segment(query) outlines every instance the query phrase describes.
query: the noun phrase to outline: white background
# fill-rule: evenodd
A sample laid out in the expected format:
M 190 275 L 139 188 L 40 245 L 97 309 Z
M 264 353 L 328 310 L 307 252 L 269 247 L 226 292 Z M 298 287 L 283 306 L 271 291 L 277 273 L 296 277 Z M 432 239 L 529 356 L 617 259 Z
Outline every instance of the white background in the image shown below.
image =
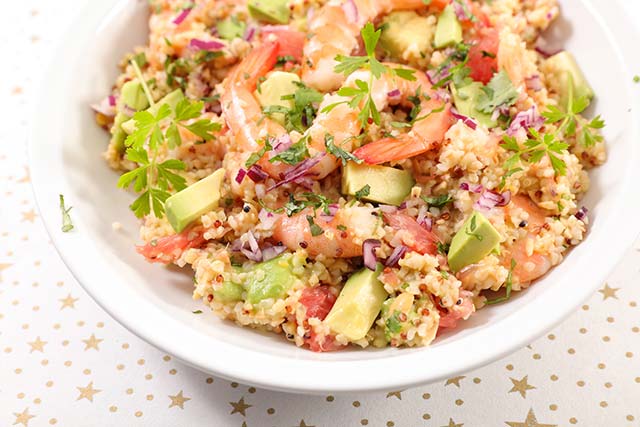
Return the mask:
M 39 219 L 31 191 L 26 156 L 26 133 L 30 120 L 30 103 L 39 101 L 35 86 L 46 63 L 54 58 L 54 47 L 75 17 L 81 0 L 35 0 L 11 2 L 5 0 L 0 18 L 0 44 L 3 50 L 0 65 L 0 272 L 0 425 L 57 426 L 117 425 L 190 426 L 402 426 L 467 427 L 518 426 L 640 426 L 640 418 L 640 268 L 640 244 L 636 243 L 607 282 L 578 312 L 551 333 L 503 360 L 447 381 L 395 393 L 307 397 L 260 390 L 214 378 L 183 365 L 136 338 L 103 312 L 71 277 L 59 259 Z M 640 22 L 640 0 L 617 1 L 611 7 L 625 7 L 635 22 Z

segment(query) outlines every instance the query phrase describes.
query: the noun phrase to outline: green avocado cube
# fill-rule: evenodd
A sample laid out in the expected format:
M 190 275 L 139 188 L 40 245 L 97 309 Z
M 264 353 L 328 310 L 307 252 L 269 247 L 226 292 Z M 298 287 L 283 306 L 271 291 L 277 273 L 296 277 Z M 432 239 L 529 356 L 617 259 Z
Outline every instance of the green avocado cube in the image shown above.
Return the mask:
M 469 265 L 477 263 L 498 247 L 501 240 L 501 236 L 484 215 L 476 211 L 474 211 L 454 237 L 451 243 L 448 253 L 448 263 L 452 271 L 457 272 Z
M 384 204 L 399 206 L 409 194 L 415 182 L 411 173 L 407 171 L 385 166 L 361 164 L 349 161 L 343 170 L 342 181 L 342 193 L 353 196 L 359 195 L 361 199 Z
M 293 73 L 278 71 L 274 71 L 267 76 L 266 80 L 259 85 L 254 94 L 262 107 L 283 107 L 289 109 L 293 109 L 294 105 L 293 95 L 300 88 L 296 83 L 300 82 L 299 76 Z M 277 113 L 270 116 L 284 126 L 285 121 L 285 117 L 283 113 Z M 288 99 L 281 99 L 284 97 Z
M 383 267 L 379 263 L 375 272 L 365 268 L 355 273 L 347 280 L 334 305 L 324 321 L 334 331 L 345 336 L 350 340 L 358 340 L 364 338 L 380 312 L 384 302 L 389 296 L 383 285 L 378 279 Z
M 130 120 L 128 116 L 120 112 L 118 112 L 115 117 L 113 125 L 111 129 L 112 138 L 111 139 L 111 143 L 119 153 L 123 153 L 125 150 L 125 145 L 124 143 L 127 136 L 126 132 L 122 128 L 122 124 L 128 120 Z
M 242 295 L 245 289 L 240 285 L 236 283 L 228 281 L 226 281 L 218 288 L 214 288 L 213 292 L 214 300 L 223 303 L 227 303 L 234 302 L 242 300 Z
M 574 56 L 569 51 L 563 51 L 552 56 L 545 61 L 544 68 L 551 71 L 552 86 L 557 87 L 559 96 L 559 103 L 562 108 L 566 109 L 570 103 L 577 99 L 585 98 L 590 102 L 595 96 L 594 92 L 576 61 Z
M 204 214 L 217 207 L 221 194 L 221 187 L 225 174 L 225 169 L 219 169 L 214 173 L 171 196 L 165 201 L 165 209 L 167 218 L 174 230 L 178 233 L 182 232 L 189 224 Z
M 287 258 L 280 256 L 270 260 L 256 265 L 251 271 L 245 285 L 247 293 L 247 301 L 252 304 L 256 304 L 263 300 L 270 298 L 276 300 L 284 298 L 295 282 L 295 276 L 293 275 L 291 263 Z
M 164 97 L 152 106 L 146 109 L 148 112 L 155 116 L 158 112 L 161 107 L 166 104 L 170 106 L 172 110 L 172 118 L 175 113 L 175 108 L 179 102 L 185 98 L 183 93 L 181 89 L 176 89 L 175 91 L 171 92 Z M 131 119 L 122 124 L 122 128 L 128 135 L 134 132 L 136 128 L 135 119 Z
M 121 96 L 119 101 L 121 105 L 125 105 L 136 111 L 144 110 L 149 107 L 149 102 L 142 86 L 137 80 L 132 80 L 125 83 L 124 84 L 121 89 Z
M 381 46 L 395 58 L 406 59 L 405 55 L 409 55 L 415 57 L 430 51 L 430 45 L 433 36 L 428 18 L 419 15 L 413 11 L 398 11 L 390 13 L 385 19 L 382 26 L 382 33 L 380 39 Z
M 218 22 L 216 26 L 217 31 L 219 36 L 227 40 L 231 40 L 243 37 L 246 29 L 246 23 L 238 20 L 236 16 L 232 16 L 228 18 Z
M 434 46 L 438 49 L 450 46 L 453 46 L 463 41 L 462 30 L 461 25 L 456 16 L 453 6 L 450 3 L 443 11 L 439 17 L 437 22 L 434 41 Z
M 290 19 L 290 11 L 288 3 L 288 0 L 249 0 L 248 5 L 248 9 L 250 14 L 254 19 L 268 23 L 275 24 L 288 24 Z
M 478 104 L 478 98 L 484 93 L 482 89 L 485 86 L 480 82 L 473 82 L 460 88 L 456 88 L 455 85 L 451 85 L 451 89 L 455 106 L 460 114 L 470 117 L 476 120 L 481 124 L 488 128 L 492 128 L 497 126 L 496 120 L 492 119 L 492 115 L 478 110 L 476 107 Z

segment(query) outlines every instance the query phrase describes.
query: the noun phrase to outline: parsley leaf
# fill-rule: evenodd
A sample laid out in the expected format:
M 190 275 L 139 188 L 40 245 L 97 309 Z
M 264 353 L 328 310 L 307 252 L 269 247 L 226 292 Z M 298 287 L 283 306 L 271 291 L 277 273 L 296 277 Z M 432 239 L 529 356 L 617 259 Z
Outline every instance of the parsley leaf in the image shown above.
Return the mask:
M 60 193 L 59 198 L 60 209 L 62 214 L 62 225 L 61 229 L 64 233 L 71 231 L 74 227 L 69 213 L 73 207 L 65 208 L 64 196 Z
M 357 200 L 361 200 L 361 199 L 366 197 L 369 196 L 370 192 L 370 186 L 369 184 L 365 184 L 360 190 L 356 191 L 355 195 L 354 195 Z
M 325 133 L 325 145 L 327 152 L 333 155 L 342 161 L 342 165 L 345 166 L 349 160 L 359 164 L 363 162 L 363 161 L 351 153 L 335 145 L 333 136 Z
M 395 334 L 399 333 L 402 329 L 402 325 L 400 320 L 399 319 L 400 311 L 397 310 L 386 320 L 385 325 L 389 333 L 394 334 Z
M 488 300 L 485 302 L 487 305 L 491 305 L 500 303 L 506 301 L 510 298 L 512 290 L 512 279 L 514 268 L 515 270 L 516 262 L 512 257 L 509 272 L 506 279 L 505 284 L 506 291 L 505 296 L 496 298 L 492 300 Z
M 265 140 L 264 145 L 260 150 L 251 154 L 245 163 L 245 167 L 249 168 L 255 164 L 269 151 L 273 148 L 269 140 Z
M 444 206 L 448 204 L 453 201 L 453 197 L 448 194 L 445 194 L 441 195 L 432 197 L 424 196 L 420 197 L 431 207 L 435 207 L 439 208 Z
M 311 235 L 315 237 L 324 233 L 324 231 L 320 226 L 315 223 L 313 216 L 307 214 L 306 218 L 310 226 Z
M 555 106 L 549 106 L 547 110 L 541 114 L 546 120 L 545 122 L 551 124 L 558 124 L 558 132 L 570 137 L 576 136 L 579 143 L 583 146 L 588 148 L 593 146 L 597 143 L 604 140 L 599 130 L 605 127 L 605 123 L 600 114 L 585 124 L 579 125 L 578 116 L 589 106 L 589 100 L 584 96 L 574 100 L 570 95 L 566 112 Z
M 289 217 L 304 210 L 307 207 L 311 207 L 315 209 L 322 209 L 325 214 L 329 214 L 329 207 L 330 201 L 324 196 L 314 193 L 306 192 L 301 194 L 302 198 L 300 199 L 295 199 L 294 195 L 290 194 L 288 202 L 284 206 L 284 211 Z
M 503 70 L 494 75 L 494 76 L 488 84 L 482 88 L 482 92 L 478 98 L 478 104 L 476 108 L 478 111 L 490 114 L 498 107 L 504 105 L 509 106 L 514 104 L 519 94 L 509 78 L 508 74 Z
M 286 150 L 277 155 L 270 159 L 270 162 L 280 161 L 290 165 L 295 165 L 301 162 L 305 158 L 309 157 L 306 138 L 303 138 L 297 142 L 298 143 L 293 144 Z
M 566 174 L 566 163 L 556 154 L 560 154 L 568 148 L 568 144 L 562 141 L 557 140 L 555 134 L 543 134 L 530 127 L 529 132 L 532 137 L 525 142 L 523 147 L 520 146 L 515 138 L 507 136 L 503 137 L 502 147 L 509 151 L 514 151 L 513 155 L 507 159 L 503 166 L 506 170 L 510 171 L 516 168 L 521 162 L 536 163 L 546 156 L 548 157 L 556 176 Z
M 311 125 L 317 114 L 317 105 L 323 100 L 323 94 L 313 89 L 308 87 L 301 82 L 294 82 L 298 87 L 294 93 L 290 95 L 281 96 L 281 100 L 293 100 L 293 109 L 278 105 L 268 106 L 263 109 L 263 113 L 269 116 L 276 114 L 283 114 L 285 118 L 285 127 L 288 132 L 295 131 L 302 133 Z

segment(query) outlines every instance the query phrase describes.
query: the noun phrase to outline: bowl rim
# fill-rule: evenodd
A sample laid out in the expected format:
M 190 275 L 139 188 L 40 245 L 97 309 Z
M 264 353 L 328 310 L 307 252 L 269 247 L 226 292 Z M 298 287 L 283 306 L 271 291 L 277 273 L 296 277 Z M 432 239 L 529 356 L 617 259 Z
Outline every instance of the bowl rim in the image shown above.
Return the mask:
M 458 340 L 447 345 L 446 366 L 439 366 L 437 372 L 419 370 L 424 363 L 424 355 L 420 352 L 408 352 L 400 356 L 366 360 L 331 361 L 331 370 L 324 369 L 326 361 L 289 358 L 245 349 L 216 340 L 192 328 L 186 330 L 167 314 L 150 303 L 138 300 L 135 306 L 138 313 L 153 318 L 154 322 L 140 322 L 130 316 L 131 302 L 112 298 L 107 291 L 96 285 L 92 268 L 75 263 L 74 254 L 85 245 L 91 244 L 90 239 L 79 235 L 69 237 L 60 232 L 56 213 L 57 205 L 51 206 L 51 185 L 47 160 L 38 155 L 39 126 L 30 126 L 28 142 L 28 154 L 35 200 L 47 231 L 63 262 L 89 295 L 112 317 L 137 336 L 191 366 L 224 378 L 273 390 L 316 394 L 389 390 L 406 388 L 440 380 L 490 363 L 524 346 L 550 329 L 567 317 L 594 292 L 622 257 L 635 238 L 635 234 L 618 231 L 615 237 L 617 244 L 607 248 L 607 257 L 594 266 L 592 285 L 575 288 L 571 300 L 543 298 L 543 292 L 517 311 L 501 318 L 488 327 L 480 328 L 465 339 L 465 344 L 473 346 L 474 352 L 465 351 Z M 580 0 L 604 31 L 624 70 L 627 90 L 632 91 L 629 62 L 633 62 L 636 69 L 640 69 L 640 59 L 622 54 L 621 45 L 633 47 L 628 35 L 636 33 L 619 6 L 596 9 L 590 0 Z M 107 0 L 98 4 L 87 1 L 83 9 L 59 44 L 56 52 L 70 54 L 86 45 L 77 34 L 94 34 L 96 19 L 103 20 L 109 14 L 126 5 L 129 0 Z M 59 62 L 52 60 L 43 76 L 38 93 L 40 97 L 48 93 L 62 71 Z M 634 193 L 634 184 L 640 180 L 640 168 L 629 167 L 616 200 Z M 630 198 L 621 211 L 613 213 L 610 221 L 636 217 L 640 214 L 640 200 Z M 521 322 L 538 314 L 538 321 L 527 325 L 526 331 L 505 343 L 500 332 L 513 332 L 512 322 Z M 640 133 L 639 111 L 640 99 L 637 95 L 633 97 L 633 122 L 631 131 L 633 140 L 637 140 Z M 252 359 L 252 367 L 233 362 L 239 353 Z M 35 118 L 46 103 L 34 102 L 31 117 Z M 631 154 L 639 165 L 640 151 L 636 146 Z M 173 336 L 182 336 L 181 346 L 175 346 Z M 308 373 L 319 368 L 320 372 L 310 380 Z M 407 369 L 396 370 L 398 362 L 402 363 Z M 442 353 L 441 348 L 435 347 L 428 351 Z M 205 349 L 216 350 L 214 358 Z M 615 28 L 608 27 L 607 22 L 616 22 Z M 540 319 L 541 310 L 550 314 Z M 373 371 L 377 375 L 366 375 Z

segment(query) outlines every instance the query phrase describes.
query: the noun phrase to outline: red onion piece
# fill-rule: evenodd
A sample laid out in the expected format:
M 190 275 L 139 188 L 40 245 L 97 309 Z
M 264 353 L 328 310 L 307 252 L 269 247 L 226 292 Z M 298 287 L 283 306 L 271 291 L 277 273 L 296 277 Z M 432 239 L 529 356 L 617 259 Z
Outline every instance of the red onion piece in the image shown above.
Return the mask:
M 506 132 L 510 136 L 515 136 L 520 129 L 528 129 L 532 128 L 538 131 L 544 124 L 544 118 L 538 114 L 535 105 L 525 111 L 521 111 L 515 116 Z
M 262 261 L 268 261 L 276 257 L 286 251 L 286 247 L 284 246 L 267 246 L 269 247 L 265 247 L 262 251 Z
M 466 21 L 470 20 L 470 18 L 464 7 L 461 3 L 454 1 L 452 3 L 454 10 L 456 16 L 459 21 Z
M 292 145 L 292 141 L 289 134 L 284 134 L 271 141 L 272 149 L 269 158 L 271 158 L 287 150 Z
M 373 271 L 375 271 L 377 267 L 377 258 L 375 254 L 375 249 L 381 247 L 381 242 L 376 239 L 368 239 L 363 242 L 362 248 L 363 250 L 363 259 L 365 267 Z
M 267 210 L 263 208 L 259 211 L 258 218 L 263 229 L 272 230 L 275 224 L 281 216 L 280 214 L 276 214 Z
M 285 173 L 283 179 L 268 189 L 267 191 L 270 191 L 288 183 L 293 182 L 303 177 L 308 174 L 310 169 L 317 165 L 326 154 L 326 151 L 317 155 L 312 158 L 307 159 L 303 161 Z
M 543 86 L 542 81 L 540 75 L 535 74 L 537 75 L 530 76 L 532 77 L 525 78 L 525 82 L 527 89 L 535 91 L 539 91 L 543 89 Z
M 248 27 L 243 37 L 244 40 L 250 42 L 254 37 L 256 32 L 256 28 L 254 27 Z
M 577 219 L 584 222 L 584 221 L 587 217 L 587 215 L 589 211 L 585 206 L 583 206 L 576 212 L 575 216 Z
M 511 191 L 506 191 L 501 194 L 490 190 L 485 190 L 481 195 L 474 205 L 475 208 L 482 211 L 487 211 L 495 207 L 501 207 L 505 206 L 510 203 L 511 199 Z
M 240 247 L 240 250 L 249 260 L 257 262 L 261 262 L 263 258 L 262 252 L 254 235 L 253 232 L 250 231 L 246 233 L 247 238 L 247 242 Z M 247 249 L 246 244 L 247 243 L 249 247 Z
M 193 8 L 185 8 L 173 21 L 173 23 L 176 25 L 180 25 L 187 17 L 190 13 L 192 9 Z
M 563 49 L 559 49 L 551 47 L 547 41 L 541 36 L 538 38 L 534 47 L 535 50 L 545 58 L 548 58 L 558 53 L 563 51 Z
M 460 114 L 454 107 L 451 108 L 451 113 L 454 118 L 461 120 L 465 125 L 473 130 L 476 130 L 477 126 L 477 124 L 474 120 L 467 116 Z
M 474 193 L 478 194 L 483 192 L 484 188 L 481 184 L 477 184 L 471 185 L 467 183 L 461 183 L 460 185 L 460 189 Z
M 395 89 L 387 93 L 387 96 L 390 98 L 398 98 L 401 96 L 401 92 L 399 89 Z
M 321 219 L 328 223 L 329 222 L 331 222 L 337 213 L 339 209 L 339 205 L 337 204 L 329 204 L 327 208 L 329 212 L 328 214 L 323 211 L 320 215 L 319 215 Z
M 90 106 L 94 112 L 99 113 L 107 117 L 111 117 L 115 116 L 116 112 L 115 107 L 115 100 L 113 105 L 111 101 L 112 96 L 110 96 L 105 98 L 98 103 Z
M 113 95 L 109 95 L 108 100 L 109 104 L 111 107 L 115 107 L 116 105 L 116 97 Z
M 189 46 L 198 49 L 208 51 L 219 51 L 227 45 L 219 41 L 213 40 L 208 41 L 197 39 L 191 39 Z
M 247 172 L 245 169 L 241 168 L 238 172 L 235 178 L 235 181 L 239 184 L 241 184 L 244 178 L 247 174 Z
M 403 258 L 408 249 L 406 246 L 402 245 L 395 247 L 389 258 L 385 261 L 385 266 L 390 267 L 394 267 L 398 265 L 399 260 Z
M 393 214 L 397 212 L 398 210 L 398 208 L 394 206 L 388 205 L 379 205 L 379 209 L 384 213 Z
M 268 176 L 268 174 L 258 165 L 256 164 L 251 166 L 247 172 L 247 174 L 251 180 L 255 182 L 256 183 L 264 181 Z
M 356 5 L 353 0 L 348 0 L 342 4 L 342 8 L 349 23 L 356 24 L 359 18 L 359 13 Z

